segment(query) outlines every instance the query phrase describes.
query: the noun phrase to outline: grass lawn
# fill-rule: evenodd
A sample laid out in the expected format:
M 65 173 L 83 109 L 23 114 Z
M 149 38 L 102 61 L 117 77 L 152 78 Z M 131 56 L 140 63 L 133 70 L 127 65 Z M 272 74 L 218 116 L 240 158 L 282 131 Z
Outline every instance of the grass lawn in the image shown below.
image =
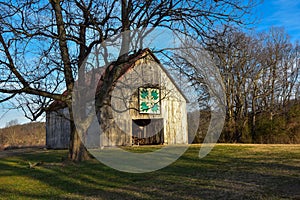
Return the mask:
M 154 172 L 141 174 L 133 174 L 117 171 L 106 166 L 95 160 L 91 160 L 76 164 L 72 163 L 61 163 L 62 158 L 66 156 L 67 151 L 61 150 L 41 151 L 0 158 L 0 199 L 300 199 L 300 145 L 240 145 L 218 144 L 209 155 L 202 159 L 198 158 L 199 145 L 192 145 L 181 158 L 166 168 Z M 34 162 L 44 161 L 42 165 L 30 169 L 28 162 Z M 139 152 L 148 151 L 150 147 L 139 147 Z

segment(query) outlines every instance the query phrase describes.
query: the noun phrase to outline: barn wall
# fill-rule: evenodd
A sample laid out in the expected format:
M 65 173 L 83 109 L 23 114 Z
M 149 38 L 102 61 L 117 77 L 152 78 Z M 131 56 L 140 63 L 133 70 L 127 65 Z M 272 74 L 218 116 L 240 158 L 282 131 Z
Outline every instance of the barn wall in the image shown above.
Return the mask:
M 188 142 L 187 120 L 186 101 L 185 99 L 177 88 L 167 75 L 165 72 L 164 74 L 161 68 L 162 74 L 162 85 L 165 89 L 162 91 L 164 92 L 163 96 L 164 100 L 163 99 L 164 107 L 163 105 L 164 110 L 163 114 L 166 121 L 165 126 L 166 124 L 166 132 L 167 144 L 187 144 Z
M 94 130 L 90 132 L 94 133 L 87 136 L 87 143 L 88 148 L 93 148 L 99 146 L 107 146 L 132 145 L 132 119 L 163 119 L 163 125 L 160 129 L 156 127 L 150 127 L 155 125 L 150 123 L 147 128 L 150 130 L 159 130 L 163 129 L 164 139 L 165 144 L 188 144 L 186 100 L 178 90 L 165 72 L 157 62 L 149 55 L 142 59 L 138 60 L 135 67 L 131 68 L 125 75 L 121 77 L 114 89 L 110 94 L 111 97 L 106 98 L 100 113 L 101 123 L 100 125 L 102 130 L 98 132 Z M 67 148 L 69 143 L 70 127 L 70 122 L 63 116 L 68 116 L 67 108 L 47 113 L 46 128 L 47 135 L 46 141 L 48 148 Z M 137 91 L 139 86 L 148 85 L 151 83 L 161 88 L 161 114 L 140 114 L 138 110 L 138 96 Z M 110 108 L 113 107 L 114 111 Z
M 64 108 L 66 109 L 60 109 L 56 111 L 48 112 L 47 111 L 46 118 L 46 144 L 47 148 L 61 149 L 68 148 L 70 135 L 70 121 L 65 118 L 69 116 L 68 108 Z
M 67 108 L 63 108 L 65 109 L 60 109 L 56 111 L 47 112 L 46 115 L 46 144 L 47 148 L 60 149 L 65 149 L 69 147 L 69 142 L 71 130 L 70 129 L 69 113 Z M 85 139 L 84 143 L 87 148 L 98 148 L 100 145 L 100 131 L 98 130 L 93 130 L 95 129 L 93 128 L 98 126 L 93 126 L 93 124 L 91 124 L 90 128 L 87 130 L 87 134 L 85 135 Z M 92 123 L 98 123 L 99 122 L 95 119 Z
M 131 69 L 121 78 L 111 94 L 113 99 L 108 99 L 106 103 L 110 105 L 106 107 L 104 112 L 106 116 L 103 115 L 102 120 L 106 119 L 104 131 L 107 138 L 111 138 L 109 141 L 104 143 L 108 145 L 121 145 L 130 143 L 132 131 L 132 119 L 163 119 L 163 125 L 162 127 L 164 135 L 164 144 L 188 144 L 186 101 L 169 77 L 157 62 L 152 57 L 148 56 L 137 62 L 135 67 Z M 158 85 L 161 89 L 161 114 L 140 114 L 138 106 L 138 87 L 149 85 L 150 82 L 153 86 Z M 150 123 L 146 128 L 155 130 L 150 126 L 156 126 Z M 121 131 L 117 128 L 121 126 L 123 131 Z M 111 110 L 110 106 L 114 107 L 114 111 Z
M 101 110 L 101 121 L 102 123 L 100 124 L 102 131 L 101 129 L 100 144 L 102 146 L 126 146 L 131 145 L 131 134 L 127 134 L 127 133 L 131 133 L 131 123 L 126 119 L 122 118 L 118 115 L 114 115 L 110 106 L 104 106 Z

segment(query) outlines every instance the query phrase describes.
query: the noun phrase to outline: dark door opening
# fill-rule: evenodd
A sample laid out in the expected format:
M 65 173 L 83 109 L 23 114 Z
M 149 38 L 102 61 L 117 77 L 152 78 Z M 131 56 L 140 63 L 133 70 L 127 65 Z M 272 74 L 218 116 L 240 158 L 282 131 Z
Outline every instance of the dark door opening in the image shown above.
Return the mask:
M 163 144 L 164 142 L 164 136 L 163 119 L 134 119 L 132 123 L 132 143 L 135 145 L 152 145 Z

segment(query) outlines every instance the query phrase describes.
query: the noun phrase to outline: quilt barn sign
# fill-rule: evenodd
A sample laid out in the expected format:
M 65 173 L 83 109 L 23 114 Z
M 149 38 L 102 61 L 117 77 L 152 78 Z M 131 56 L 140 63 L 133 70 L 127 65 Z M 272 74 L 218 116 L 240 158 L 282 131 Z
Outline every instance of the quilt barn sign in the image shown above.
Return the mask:
M 157 88 L 148 88 L 140 87 L 139 90 L 139 113 L 148 114 L 160 114 L 160 90 Z

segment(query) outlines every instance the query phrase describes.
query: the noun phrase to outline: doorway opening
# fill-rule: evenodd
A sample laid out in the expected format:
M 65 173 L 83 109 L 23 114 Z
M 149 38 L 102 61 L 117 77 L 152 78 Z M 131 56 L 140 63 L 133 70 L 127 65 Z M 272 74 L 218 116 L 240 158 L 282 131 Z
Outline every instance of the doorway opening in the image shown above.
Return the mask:
M 163 144 L 164 142 L 164 128 L 163 119 L 134 119 L 132 122 L 132 143 L 135 145 L 154 145 Z

